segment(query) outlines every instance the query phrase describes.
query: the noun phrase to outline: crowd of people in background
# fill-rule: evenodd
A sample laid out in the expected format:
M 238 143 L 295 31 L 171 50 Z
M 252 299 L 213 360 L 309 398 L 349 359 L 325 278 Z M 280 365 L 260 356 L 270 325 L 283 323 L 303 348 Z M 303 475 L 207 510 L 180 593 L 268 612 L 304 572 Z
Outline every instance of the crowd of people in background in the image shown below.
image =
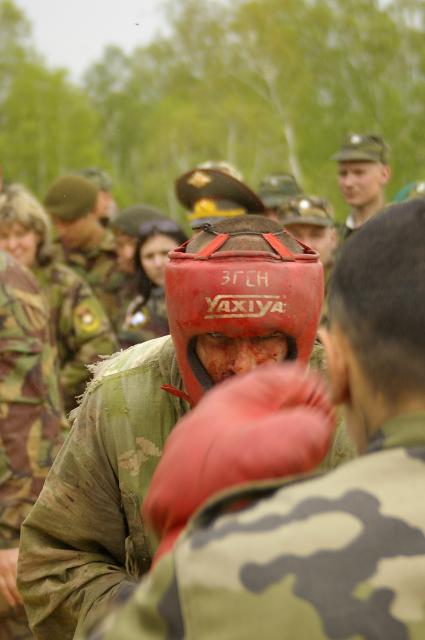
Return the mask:
M 198 288 L 193 285 L 209 260 L 221 253 L 224 264 L 228 252 L 240 253 L 249 252 L 251 261 L 271 252 L 283 260 L 281 277 L 285 277 L 285 254 L 292 263 L 319 260 L 323 267 L 326 292 L 336 257 L 347 239 L 386 207 L 385 188 L 391 176 L 388 145 L 378 134 L 349 134 L 335 155 L 338 182 L 348 209 L 344 224 L 336 224 L 332 205 L 320 196 L 320 184 L 315 193 L 306 193 L 292 174 L 281 170 L 264 177 L 256 188 L 247 186 L 238 170 L 226 161 L 203 161 L 175 179 L 175 193 L 187 216 L 183 225 L 148 203 L 135 203 L 120 211 L 114 199 L 112 181 L 104 170 L 89 168 L 66 173 L 55 180 L 40 201 L 18 180 L 1 186 L 0 203 L 0 290 L 5 300 L 0 331 L 3 359 L 0 384 L 16 391 L 1 394 L 10 411 L 2 410 L 0 421 L 1 454 L 6 462 L 0 480 L 0 640 L 33 638 L 16 584 L 17 554 L 22 524 L 38 495 L 61 442 L 68 439 L 75 415 L 82 415 L 79 403 L 95 369 L 99 378 L 146 363 L 147 378 L 129 392 L 119 376 L 128 422 L 148 417 L 161 436 L 137 440 L 137 460 L 125 452 L 134 446 L 126 442 L 96 444 L 115 454 L 126 473 L 112 469 L 113 485 L 119 475 L 119 489 L 112 491 L 115 511 L 108 511 L 109 489 L 104 486 L 103 507 L 123 546 L 127 535 L 138 548 L 121 560 L 123 565 L 132 559 L 138 567 L 133 571 L 125 565 L 130 575 L 140 576 L 152 563 L 143 526 L 135 523 L 140 509 L 133 497 L 136 491 L 133 480 L 141 460 L 152 458 L 155 467 L 167 436 L 180 416 L 211 386 L 239 372 L 246 373 L 263 362 L 300 359 L 314 364 L 315 348 L 322 348 L 313 328 L 304 354 L 285 326 L 285 341 L 271 331 L 255 340 L 256 357 L 252 357 L 253 337 L 235 333 L 230 365 L 228 337 L 217 328 L 203 335 L 187 333 L 185 322 L 196 326 L 198 310 L 195 304 L 200 291 L 209 304 L 211 318 L 227 315 L 232 308 L 220 301 L 211 281 L 200 279 Z M 87 601 L 53 587 L 52 620 L 37 611 L 30 583 L 22 576 L 22 588 L 28 592 L 28 610 L 33 610 L 31 625 L 38 638 L 56 637 L 71 638 L 82 631 L 80 616 L 86 617 L 100 591 Z M 106 425 L 121 407 L 109 401 L 121 393 L 118 387 L 104 385 L 91 393 L 82 409 L 85 418 Z M 75 474 L 69 456 L 61 460 L 65 471 L 60 480 L 52 479 L 49 492 L 62 491 L 62 509 L 72 509 L 79 499 L 74 492 Z M 173 319 L 182 314 L 181 308 L 193 305 L 193 316 L 173 326 L 174 348 L 167 342 L 170 329 L 166 295 L 166 268 L 172 255 Z M 40 517 L 50 518 L 40 504 L 28 526 L 29 554 L 39 575 L 41 558 L 31 550 L 31 530 L 38 530 L 33 547 L 55 536 L 46 529 L 41 533 Z M 424 182 L 409 183 L 394 199 L 398 202 L 425 196 Z M 186 371 L 199 369 L 198 359 L 210 378 L 201 392 Z M 155 384 L 163 384 L 174 398 L 168 409 L 163 405 Z M 164 338 L 153 357 L 147 346 L 138 352 L 136 346 L 156 338 Z M 82 437 L 68 446 L 77 460 L 79 446 L 89 449 L 95 445 Z M 328 310 L 326 296 L 316 315 L 322 326 L 327 326 Z M 24 412 L 16 411 L 13 438 L 6 424 L 21 400 Z M 342 447 L 344 458 L 347 446 L 340 445 L 337 436 L 327 439 L 325 449 Z M 147 492 L 154 469 L 148 469 L 141 495 Z M 179 369 L 173 370 L 171 348 L 177 350 Z M 83 551 L 101 555 L 100 542 Z M 236 293 L 234 307 L 240 310 L 244 293 Z M 89 498 L 83 506 L 88 520 L 93 506 Z M 61 608 L 66 597 L 71 603 L 69 617 Z M 62 575 L 74 572 L 73 560 L 68 561 Z M 119 360 L 102 360 L 123 349 Z M 16 334 L 5 331 L 14 323 L 20 328 Z M 186 339 L 179 353 L 179 330 Z M 310 267 L 314 287 L 322 287 Z M 190 278 L 193 289 L 185 287 L 182 277 Z M 225 234 L 234 244 L 219 244 Z M 3 354 L 18 353 L 6 363 Z M 189 256 L 197 255 L 191 272 Z M 118 511 L 125 511 L 126 520 L 119 520 Z M 249 351 L 252 363 L 241 360 Z M 65 557 L 66 544 L 56 559 Z M 213 316 L 219 303 L 222 315 Z M 229 281 L 237 275 L 229 268 Z M 111 578 L 109 589 L 119 584 Z M 256 293 L 261 283 L 251 284 Z M 96 477 L 96 468 L 86 471 Z M 270 292 L 262 292 L 265 301 Z

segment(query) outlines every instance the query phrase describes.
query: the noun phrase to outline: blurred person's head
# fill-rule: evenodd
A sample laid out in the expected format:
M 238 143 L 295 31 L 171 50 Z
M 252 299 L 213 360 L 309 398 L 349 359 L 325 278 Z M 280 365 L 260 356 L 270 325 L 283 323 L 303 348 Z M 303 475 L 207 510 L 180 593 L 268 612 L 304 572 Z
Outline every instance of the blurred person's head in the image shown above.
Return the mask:
M 338 161 L 338 182 L 343 198 L 359 218 L 355 221 L 358 226 L 380 210 L 384 205 L 384 189 L 389 180 L 391 173 L 388 163 L 389 148 L 381 136 L 373 134 L 350 134 L 343 143 L 340 149 L 331 159 Z
M 176 180 L 175 189 L 178 200 L 187 211 L 187 217 L 192 229 L 196 232 L 206 224 L 212 224 L 216 222 L 245 214 L 256 213 L 264 213 L 265 209 L 264 203 L 249 187 L 236 177 L 234 172 L 220 168 L 203 168 L 199 166 L 182 175 Z
M 424 378 L 425 372 L 425 308 L 423 290 L 425 279 L 425 199 L 414 199 L 404 203 L 392 205 L 370 220 L 348 239 L 334 267 L 329 296 L 329 329 L 322 330 L 321 336 L 327 352 L 331 387 L 334 401 L 345 404 L 347 425 L 359 450 L 363 450 L 371 436 L 385 421 L 402 413 L 425 410 Z
M 279 220 L 279 214 L 288 201 L 297 197 L 303 195 L 303 191 L 296 179 L 291 173 L 274 173 L 264 177 L 261 181 L 258 189 L 258 193 L 261 199 L 264 203 L 267 209 L 266 215 L 274 219 Z
M 11 184 L 0 196 L 0 249 L 7 252 L 22 264 L 30 269 L 39 264 L 44 264 L 50 260 L 51 252 L 51 227 L 49 218 L 42 205 L 24 186 L 17 184 Z
M 179 225 L 174 221 L 168 218 L 156 218 L 158 219 L 144 221 L 138 228 L 137 242 L 134 256 L 135 270 L 138 278 L 139 290 L 146 302 L 149 298 L 152 288 L 164 286 L 165 276 L 165 267 L 169 260 L 169 252 L 184 243 L 187 239 L 187 237 Z
M 318 197 L 302 195 L 296 198 L 290 199 L 280 209 L 278 220 L 289 232 L 301 242 L 310 246 L 317 252 L 323 265 L 327 267 L 332 264 L 337 243 L 337 234 L 334 225 L 333 210 L 328 202 Z
M 113 220 L 118 213 L 118 209 L 112 193 L 113 183 L 112 179 L 106 171 L 96 167 L 89 167 L 80 170 L 76 173 L 90 180 L 91 180 L 98 190 L 95 211 L 103 225 L 107 225 Z
M 44 200 L 45 207 L 52 219 L 56 232 L 63 247 L 67 251 L 91 248 L 96 245 L 104 231 L 96 212 L 97 195 L 98 191 L 93 182 L 81 176 L 73 175 L 66 175 L 55 180 L 49 188 Z
M 157 220 L 166 220 L 168 219 L 164 213 L 150 205 L 142 204 L 137 204 L 129 207 L 120 212 L 111 222 L 111 229 L 115 236 L 117 253 L 117 263 L 120 271 L 131 274 L 135 272 L 135 256 L 137 243 L 140 235 L 139 230 L 144 223 Z

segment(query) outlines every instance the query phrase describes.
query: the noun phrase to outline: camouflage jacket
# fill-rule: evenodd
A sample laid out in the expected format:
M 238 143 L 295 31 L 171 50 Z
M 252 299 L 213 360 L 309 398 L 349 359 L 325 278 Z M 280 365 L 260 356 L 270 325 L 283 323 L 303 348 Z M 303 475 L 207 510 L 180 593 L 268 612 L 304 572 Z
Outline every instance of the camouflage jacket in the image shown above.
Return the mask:
M 144 298 L 140 295 L 133 299 L 127 309 L 125 319 L 118 335 L 120 343 L 123 347 L 127 347 L 148 340 L 168 334 L 169 330 L 167 312 L 164 292 L 163 288 L 154 288 L 146 304 Z
M 425 482 L 425 414 L 409 414 L 389 421 L 371 441 L 367 454 L 322 477 L 272 487 L 258 484 L 214 499 L 193 520 L 172 554 L 164 557 L 123 607 L 112 614 L 95 633 L 85 636 L 91 640 L 173 639 L 232 640 L 246 639 L 337 640 L 418 640 L 425 637 L 425 516 L 422 493 Z
M 87 251 L 79 250 L 64 253 L 66 263 L 71 267 L 82 277 L 86 280 L 102 304 L 114 328 L 120 323 L 121 305 L 120 293 L 123 283 L 128 276 L 117 270 L 117 258 L 114 237 L 111 231 L 105 229 L 103 237 L 98 246 Z
M 45 266 L 39 266 L 34 271 L 42 291 L 47 299 L 58 351 L 60 372 L 60 384 L 64 399 L 65 408 L 68 412 L 76 406 L 75 398 L 82 394 L 86 383 L 91 375 L 87 365 L 95 363 L 101 355 L 110 355 L 118 350 L 118 344 L 107 316 L 100 303 L 86 282 L 71 269 L 60 263 L 52 263 Z
M 98 365 L 94 380 L 89 384 L 81 406 L 77 410 L 71 433 L 56 462 L 38 502 L 23 526 L 18 580 L 26 603 L 28 616 L 37 638 L 73 639 L 76 625 L 105 607 L 148 569 L 151 554 L 139 513 L 140 507 L 168 434 L 177 421 L 189 408 L 186 403 L 161 389 L 161 384 L 169 384 L 181 389 L 181 378 L 178 370 L 171 338 L 167 336 L 137 345 Z
M 76 626 L 79 631 L 86 621 L 89 625 L 103 615 L 113 601 L 124 597 L 135 581 L 149 568 L 152 552 L 139 511 L 168 434 L 181 416 L 189 409 L 187 403 L 163 391 L 160 386 L 167 383 L 181 390 L 182 384 L 171 339 L 167 336 L 136 345 L 98 366 L 93 382 L 89 384 L 66 444 L 59 455 L 37 504 L 23 525 L 20 567 L 18 579 L 29 619 L 38 640 L 59 637 L 64 640 L 73 639 Z M 316 351 L 314 359 L 320 361 Z M 44 605 L 48 598 L 49 608 Z
M 62 429 L 64 425 L 61 403 L 55 372 L 55 355 L 50 343 L 48 312 L 33 276 L 8 256 L 0 251 L 0 549 L 18 547 L 21 524 L 36 500 L 54 458 L 63 440 L 64 433 Z

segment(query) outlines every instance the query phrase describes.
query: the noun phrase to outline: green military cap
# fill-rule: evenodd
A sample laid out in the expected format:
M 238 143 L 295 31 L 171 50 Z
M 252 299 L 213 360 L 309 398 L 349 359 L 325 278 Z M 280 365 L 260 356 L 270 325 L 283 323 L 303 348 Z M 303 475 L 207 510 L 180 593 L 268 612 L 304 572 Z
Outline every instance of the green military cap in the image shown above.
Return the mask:
M 98 190 L 93 182 L 81 176 L 73 175 L 66 175 L 59 178 L 50 186 L 44 200 L 44 205 L 51 216 L 70 221 L 75 220 L 84 216 L 95 208 Z
M 333 213 L 331 205 L 326 201 L 318 197 L 302 195 L 302 196 L 288 200 L 286 204 L 280 208 L 281 216 L 279 220 L 284 226 L 294 224 L 307 224 L 321 226 L 330 226 L 334 224 Z
M 425 198 L 425 181 L 419 181 L 417 182 L 413 182 L 406 185 L 398 192 L 394 198 L 393 202 L 400 202 L 414 198 L 419 197 Z
M 303 191 L 292 174 L 286 173 L 278 173 L 265 176 L 260 183 L 258 192 L 265 205 L 270 208 L 275 208 L 286 202 L 289 198 L 293 198 L 303 194 Z
M 204 168 L 196 168 L 179 177 L 175 183 L 176 194 L 179 201 L 188 211 L 188 218 L 193 229 L 199 228 L 206 224 L 216 222 L 223 219 L 249 213 L 261 213 L 265 212 L 265 206 L 261 199 L 247 186 L 243 182 L 226 172 L 221 170 Z
M 129 207 L 120 212 L 112 222 L 111 220 L 111 227 L 126 234 L 137 238 L 139 235 L 139 229 L 144 223 L 159 220 L 168 220 L 167 216 L 157 209 L 148 205 L 142 204 L 138 204 Z
M 80 170 L 76 172 L 76 175 L 80 175 L 92 181 L 96 185 L 99 190 L 106 191 L 111 191 L 113 186 L 113 181 L 109 174 L 105 171 L 101 169 L 94 167 L 89 167 Z
M 352 133 L 347 136 L 342 145 L 339 151 L 332 156 L 332 160 L 340 162 L 349 161 L 361 161 L 382 163 L 387 165 L 388 161 L 389 147 L 381 136 L 373 134 L 362 134 Z

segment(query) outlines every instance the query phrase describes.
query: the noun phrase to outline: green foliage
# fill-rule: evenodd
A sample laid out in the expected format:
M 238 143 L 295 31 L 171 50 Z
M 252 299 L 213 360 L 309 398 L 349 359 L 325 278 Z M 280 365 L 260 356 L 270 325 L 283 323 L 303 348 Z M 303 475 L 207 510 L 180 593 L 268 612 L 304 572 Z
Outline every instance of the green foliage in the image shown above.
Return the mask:
M 7 182 L 17 181 L 25 184 L 42 198 L 49 184 L 59 173 L 89 165 L 102 163 L 102 145 L 98 114 L 90 102 L 86 92 L 70 83 L 64 70 L 50 71 L 32 47 L 28 21 L 10 0 L 2 0 L 0 7 L 0 156 Z
M 12 81 L 7 97 L 2 104 L 3 108 L 1 148 L 9 179 L 15 180 L 25 183 L 39 195 L 43 195 L 51 181 L 60 173 L 83 166 L 96 164 L 101 157 L 100 131 L 97 125 L 97 114 L 92 108 L 83 92 L 69 84 L 63 71 L 52 72 L 39 65 L 26 62 L 20 66 Z
M 425 6 L 422 0 L 284 0 L 242 0 L 231 2 L 208 0 L 168 0 L 168 34 L 128 55 L 117 47 L 108 47 L 101 58 L 87 71 L 82 88 L 74 86 L 63 71 L 49 71 L 31 48 L 27 21 L 10 0 L 0 0 L 0 150 L 9 177 L 24 181 L 40 193 L 54 176 L 65 170 L 96 164 L 110 170 L 116 182 L 116 196 L 122 206 L 144 201 L 162 207 L 175 217 L 181 216 L 173 192 L 173 182 L 180 173 L 205 160 L 225 159 L 237 165 L 254 189 L 265 174 L 281 170 L 295 173 L 307 191 L 327 197 L 335 204 L 341 219 L 346 212 L 337 190 L 334 165 L 329 159 L 348 130 L 383 134 L 392 147 L 393 176 L 389 197 L 407 182 L 425 177 L 425 135 L 422 115 L 425 92 Z

